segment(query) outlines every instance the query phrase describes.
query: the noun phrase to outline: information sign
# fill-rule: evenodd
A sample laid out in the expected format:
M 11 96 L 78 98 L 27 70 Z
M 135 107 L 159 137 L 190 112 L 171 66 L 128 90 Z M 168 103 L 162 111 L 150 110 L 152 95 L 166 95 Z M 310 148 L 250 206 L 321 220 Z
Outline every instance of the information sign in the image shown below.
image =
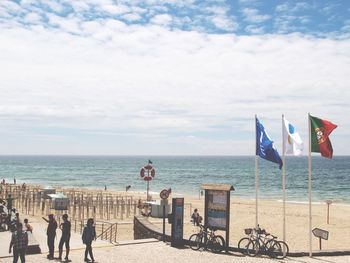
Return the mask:
M 173 198 L 172 201 L 172 216 L 171 239 L 171 246 L 175 247 L 179 246 L 183 246 L 183 229 L 184 209 L 184 198 Z
M 227 225 L 227 209 L 227 191 L 213 190 L 208 190 L 208 222 L 207 226 L 210 228 L 216 229 L 220 229 L 225 230 Z

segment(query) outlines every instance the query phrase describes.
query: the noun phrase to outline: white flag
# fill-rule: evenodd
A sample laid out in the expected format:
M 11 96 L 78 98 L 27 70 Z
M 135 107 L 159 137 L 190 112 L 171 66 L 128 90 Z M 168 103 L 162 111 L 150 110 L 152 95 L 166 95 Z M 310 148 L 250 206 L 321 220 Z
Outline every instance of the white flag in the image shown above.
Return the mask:
M 294 126 L 289 123 L 284 117 L 283 120 L 283 138 L 284 150 L 285 150 L 284 154 L 288 154 L 296 156 L 298 156 L 302 155 L 303 149 L 303 143 L 300 137 L 300 136 L 295 130 Z

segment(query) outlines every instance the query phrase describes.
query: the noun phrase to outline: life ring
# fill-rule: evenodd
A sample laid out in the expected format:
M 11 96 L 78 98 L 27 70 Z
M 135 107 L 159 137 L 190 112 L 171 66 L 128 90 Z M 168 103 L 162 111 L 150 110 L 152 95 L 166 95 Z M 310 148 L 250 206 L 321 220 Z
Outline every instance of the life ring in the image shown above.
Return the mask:
M 145 171 L 144 166 L 142 169 L 141 167 L 140 174 L 141 178 L 144 178 L 145 176 Z

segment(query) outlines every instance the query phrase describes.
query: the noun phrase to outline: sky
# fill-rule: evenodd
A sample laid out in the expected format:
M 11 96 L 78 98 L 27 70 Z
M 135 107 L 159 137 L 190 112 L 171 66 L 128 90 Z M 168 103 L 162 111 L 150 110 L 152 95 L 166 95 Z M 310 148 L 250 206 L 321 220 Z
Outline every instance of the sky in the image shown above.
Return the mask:
M 0 0 L 0 154 L 138 155 L 255 155 L 255 113 L 281 153 L 282 139 L 281 114 L 294 125 L 307 147 L 308 144 L 308 113 L 339 125 L 331 136 L 335 155 L 350 155 L 350 109 L 350 1 L 343 0 L 285 1 L 241 0 L 234 1 L 216 0 L 199 1 L 193 0 L 40 0 Z

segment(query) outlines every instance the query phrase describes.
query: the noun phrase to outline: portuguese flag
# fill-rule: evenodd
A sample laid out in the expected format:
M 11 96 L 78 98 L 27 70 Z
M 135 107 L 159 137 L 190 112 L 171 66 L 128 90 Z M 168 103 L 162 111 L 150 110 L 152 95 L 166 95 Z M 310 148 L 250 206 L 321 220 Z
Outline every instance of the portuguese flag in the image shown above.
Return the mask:
M 311 152 L 320 152 L 322 156 L 327 158 L 332 159 L 333 151 L 331 143 L 329 139 L 329 136 L 333 130 L 338 126 L 328 121 L 320 119 L 316 117 L 309 115 L 310 120 L 311 134 Z

